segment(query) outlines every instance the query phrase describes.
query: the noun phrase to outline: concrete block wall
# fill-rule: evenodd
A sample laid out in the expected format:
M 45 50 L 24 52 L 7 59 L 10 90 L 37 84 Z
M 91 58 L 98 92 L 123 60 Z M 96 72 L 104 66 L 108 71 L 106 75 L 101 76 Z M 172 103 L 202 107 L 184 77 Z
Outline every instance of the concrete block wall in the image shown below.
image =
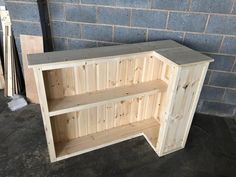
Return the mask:
M 206 78 L 197 111 L 202 113 L 223 116 L 232 117 L 236 116 L 236 65 L 235 61 L 236 53 L 236 0 L 144 0 L 48 0 L 50 23 L 54 50 L 63 50 L 105 46 L 111 45 L 168 39 L 172 39 L 212 57 L 215 58 L 215 62 L 211 64 Z M 9 10 L 17 12 L 21 15 L 12 15 L 13 21 L 18 26 L 14 30 L 16 37 L 21 33 L 35 34 L 39 35 L 43 32 L 40 30 L 38 16 L 35 12 L 35 1 L 31 0 L 18 1 L 14 0 L 9 4 Z M 17 8 L 10 7 L 12 3 L 22 6 Z
M 5 4 L 6 8 L 9 12 L 12 24 L 13 31 L 19 57 L 21 62 L 22 55 L 21 53 L 20 38 L 20 34 L 36 35 L 41 36 L 42 36 L 42 30 L 40 21 L 40 17 L 39 13 L 38 4 L 37 0 L 5 0 Z

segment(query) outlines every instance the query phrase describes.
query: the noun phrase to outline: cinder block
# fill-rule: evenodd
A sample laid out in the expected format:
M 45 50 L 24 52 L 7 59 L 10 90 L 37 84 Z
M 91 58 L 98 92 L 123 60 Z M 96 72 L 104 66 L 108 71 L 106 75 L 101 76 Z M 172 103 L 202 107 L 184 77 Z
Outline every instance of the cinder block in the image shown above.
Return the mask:
M 212 13 L 230 13 L 233 4 L 233 0 L 201 0 L 192 0 L 191 11 L 203 12 Z
M 220 88 L 208 86 L 204 86 L 202 89 L 200 97 L 200 99 L 215 101 L 222 101 L 225 90 L 224 88 Z
M 95 23 L 96 21 L 96 9 L 95 7 L 85 6 L 71 5 L 67 5 L 66 7 L 65 5 L 65 10 L 66 20 L 69 21 L 82 22 Z
M 116 43 L 100 42 L 98 41 L 97 43 L 98 47 L 109 46 L 120 45 Z
M 53 46 L 53 50 L 57 51 L 66 50 L 67 50 L 67 38 L 58 38 L 54 37 L 56 38 L 52 38 Z
M 73 50 L 71 49 L 75 49 L 90 48 L 95 47 L 97 46 L 97 42 L 91 41 L 80 40 L 74 39 L 68 39 L 68 49 Z
M 149 8 L 149 0 L 131 0 L 133 1 L 129 0 L 117 0 L 116 3 L 117 6 L 122 7 L 127 7 L 142 8 Z
M 232 13 L 235 14 L 236 14 L 236 4 L 235 2 Z
M 38 22 L 40 21 L 39 12 L 38 8 L 37 3 L 30 3 L 30 4 L 18 2 L 7 2 L 6 5 L 7 9 L 9 10 L 10 16 L 12 20 L 20 20 L 27 21 Z
M 82 37 L 80 38 L 86 39 L 102 41 L 112 41 L 112 28 L 111 26 L 97 25 L 89 25 L 85 24 L 83 25 L 82 26 Z
M 220 48 L 221 42 L 223 37 L 221 36 L 214 35 L 200 34 L 192 34 L 188 33 L 185 35 L 184 44 L 187 45 L 189 47 L 199 51 L 212 52 L 218 52 L 219 48 Z
M 166 25 L 167 16 L 167 12 L 159 11 L 141 10 L 133 10 L 132 13 L 131 24 L 132 26 L 141 27 L 155 28 L 164 29 Z
M 58 2 L 71 3 L 79 3 L 81 1 L 79 0 L 50 0 L 50 2 Z
M 21 2 L 25 2 L 23 1 L 28 2 L 37 2 L 39 0 L 21 0 Z M 14 2 L 12 1 L 17 2 L 16 0 L 4 0 L 5 3 L 10 2 Z M 0 0 L 0 1 L 1 1 L 2 0 Z
M 143 42 L 146 40 L 146 30 L 142 29 L 125 28 L 123 27 L 115 27 L 114 34 L 114 42 L 124 43 L 128 43 Z
M 201 111 L 204 100 L 200 99 L 199 99 L 196 110 L 197 113 L 201 113 Z
M 183 41 L 183 34 L 185 33 L 179 32 L 173 32 L 165 31 L 153 30 L 149 30 L 148 33 L 148 41 L 163 40 L 167 39 L 171 39 L 182 43 Z
M 17 48 L 17 52 L 20 53 L 22 53 L 20 39 L 20 37 L 14 37 L 15 43 Z
M 13 21 L 12 24 L 13 22 L 13 31 L 15 36 L 18 37 L 19 37 L 20 34 L 35 35 L 42 35 L 42 31 L 40 23 L 36 23 L 26 22 Z
M 52 36 L 67 37 L 76 38 L 80 38 L 81 35 L 80 34 L 81 32 L 80 25 L 75 23 L 65 22 L 64 22 L 55 21 L 51 23 L 51 26 Z
M 176 1 L 176 0 L 175 1 L 171 0 L 153 0 L 152 3 L 151 7 L 154 9 L 158 9 L 173 10 L 180 10 L 184 11 L 189 9 L 190 3 L 190 1 L 188 0 L 180 0 Z
M 126 9 L 119 9 L 103 7 L 98 7 L 97 21 L 98 23 L 109 24 L 123 25 L 127 26 L 130 25 L 130 10 Z
M 81 0 L 81 3 L 85 4 L 89 4 L 102 5 L 115 5 L 116 0 Z
M 209 80 L 209 85 L 218 86 L 223 87 L 236 88 L 236 73 L 231 73 L 221 72 L 213 71 L 211 75 L 210 82 Z
M 209 69 L 216 70 L 227 71 L 231 71 L 232 68 L 235 61 L 235 57 L 233 56 L 218 55 L 212 54 L 206 54 L 209 56 L 213 58 L 214 58 L 214 62 L 211 63 L 209 67 Z
M 5 1 L 4 0 L 0 0 L 0 6 L 5 6 Z
M 225 37 L 224 41 L 223 42 L 222 47 L 220 51 L 220 52 L 229 54 L 233 54 L 236 55 L 236 37 Z M 236 32 L 236 27 L 235 30 Z
M 235 63 L 232 71 L 235 72 L 236 72 L 236 63 Z M 236 58 L 235 59 L 236 61 Z
M 224 102 L 229 104 L 233 104 L 236 105 L 236 90 L 228 89 L 227 88 L 225 94 L 224 98 Z
M 65 15 L 64 12 L 64 6 L 63 4 L 53 3 L 49 3 L 49 11 L 51 20 L 64 20 Z
M 203 113 L 207 114 L 220 116 L 227 117 L 233 117 L 234 115 L 234 113 L 235 105 L 227 104 L 216 102 L 214 102 L 204 101 L 201 107 L 201 108 L 200 112 Z
M 219 15 L 211 15 L 209 21 L 207 28 L 207 32 L 210 33 L 225 34 L 232 35 L 236 35 L 236 20 L 235 16 Z
M 171 12 L 169 18 L 169 22 L 167 28 L 173 30 L 184 31 L 199 32 L 203 32 L 205 28 L 205 26 L 207 19 L 207 15 L 203 14 L 184 13 L 179 12 Z

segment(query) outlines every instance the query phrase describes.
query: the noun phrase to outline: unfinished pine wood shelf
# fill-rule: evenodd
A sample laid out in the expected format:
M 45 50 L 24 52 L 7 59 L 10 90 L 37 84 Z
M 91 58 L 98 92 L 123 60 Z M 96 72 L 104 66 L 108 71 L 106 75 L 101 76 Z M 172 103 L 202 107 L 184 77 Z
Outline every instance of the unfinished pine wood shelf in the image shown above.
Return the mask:
M 48 146 L 50 158 L 52 162 L 64 159 L 100 148 L 139 136 L 144 136 L 156 153 L 161 156 L 178 150 L 184 148 L 208 66 L 212 59 L 199 53 L 170 40 L 151 42 L 97 48 L 55 52 L 29 55 L 29 67 L 33 68 L 37 87 Z
M 149 81 L 141 83 L 129 85 L 130 86 L 124 86 L 112 88 L 91 92 L 76 95 L 72 96 L 66 96 L 62 98 L 56 99 L 52 99 L 48 100 L 49 110 L 49 115 L 52 116 L 63 114 L 90 108 L 106 104 L 106 103 L 110 103 L 129 100 L 133 98 L 137 98 L 141 96 L 150 95 L 152 95 L 156 93 L 165 91 L 167 87 L 166 83 L 160 80 L 156 80 L 152 81 Z

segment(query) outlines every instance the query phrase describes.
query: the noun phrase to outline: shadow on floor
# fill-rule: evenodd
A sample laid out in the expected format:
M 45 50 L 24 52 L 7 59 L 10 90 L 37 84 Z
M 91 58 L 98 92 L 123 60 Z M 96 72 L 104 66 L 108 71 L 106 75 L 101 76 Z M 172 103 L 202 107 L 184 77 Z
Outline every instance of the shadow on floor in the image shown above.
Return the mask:
M 161 158 L 158 157 L 143 137 L 133 139 L 95 151 L 55 163 L 50 163 L 49 159 L 39 106 L 33 104 L 15 112 L 10 112 L 7 107 L 8 99 L 3 97 L 0 91 L 0 177 L 81 177 L 174 177 L 236 177 L 236 123 L 233 119 L 221 118 L 196 114 L 193 122 L 185 149 L 176 152 Z

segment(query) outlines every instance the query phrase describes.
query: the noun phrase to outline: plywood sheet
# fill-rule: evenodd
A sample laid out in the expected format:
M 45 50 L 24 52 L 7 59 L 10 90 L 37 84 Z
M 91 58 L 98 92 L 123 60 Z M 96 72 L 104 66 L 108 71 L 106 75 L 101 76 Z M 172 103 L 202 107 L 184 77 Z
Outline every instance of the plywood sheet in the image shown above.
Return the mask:
M 28 68 L 28 61 L 27 56 L 28 54 L 41 53 L 44 51 L 43 46 L 43 40 L 42 36 L 23 35 L 20 35 L 21 48 L 22 52 L 22 57 L 23 67 L 25 82 L 26 92 L 26 96 L 29 101 L 33 103 L 39 103 L 36 86 L 34 76 L 32 69 Z

